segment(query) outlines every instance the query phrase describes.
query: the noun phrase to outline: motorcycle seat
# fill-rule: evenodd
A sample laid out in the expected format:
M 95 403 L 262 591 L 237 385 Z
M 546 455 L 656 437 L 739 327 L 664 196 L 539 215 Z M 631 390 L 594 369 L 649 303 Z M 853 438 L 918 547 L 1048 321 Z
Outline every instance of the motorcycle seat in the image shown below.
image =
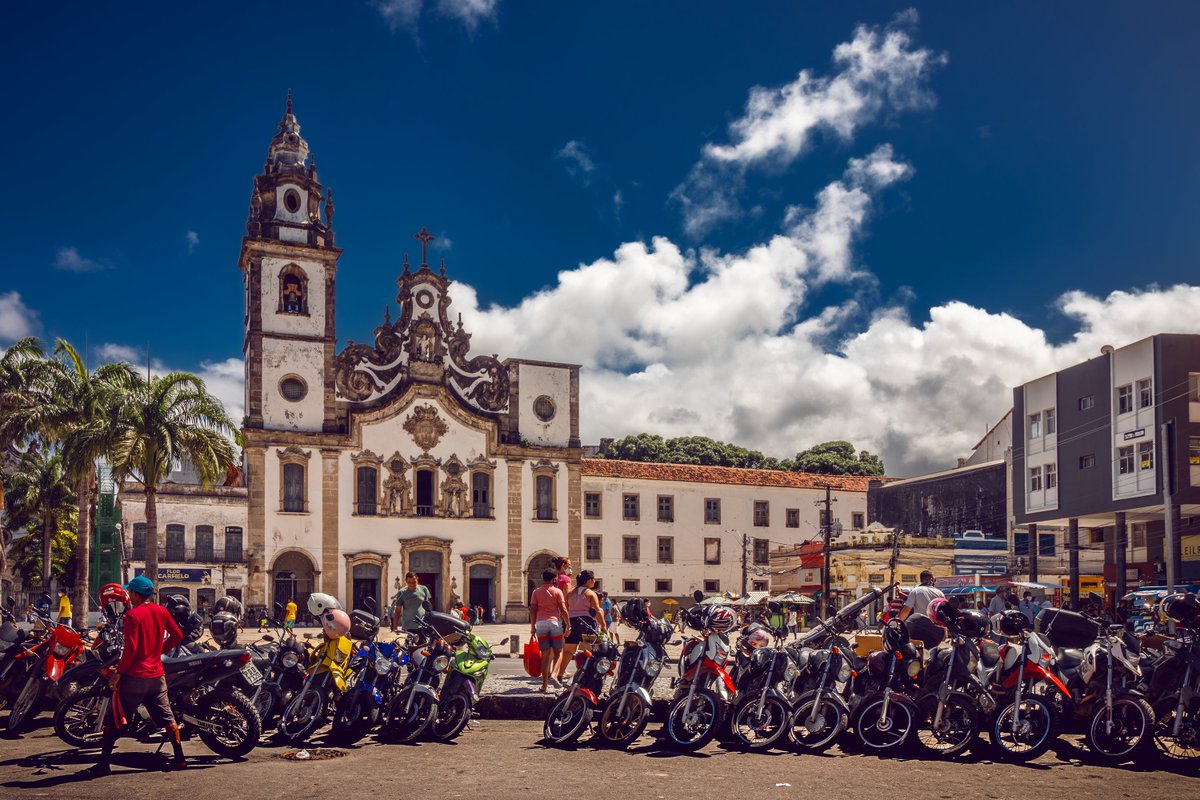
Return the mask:
M 1083 650 L 1071 648 L 1065 648 L 1060 650 L 1058 659 L 1061 666 L 1067 669 L 1072 669 L 1080 665 L 1084 659 L 1084 654 Z
M 237 659 L 246 652 L 243 648 L 242 649 L 228 650 L 209 651 L 177 657 L 164 657 L 162 661 L 164 670 L 167 674 L 186 671 L 199 668 L 206 664 L 216 661 L 232 658 Z

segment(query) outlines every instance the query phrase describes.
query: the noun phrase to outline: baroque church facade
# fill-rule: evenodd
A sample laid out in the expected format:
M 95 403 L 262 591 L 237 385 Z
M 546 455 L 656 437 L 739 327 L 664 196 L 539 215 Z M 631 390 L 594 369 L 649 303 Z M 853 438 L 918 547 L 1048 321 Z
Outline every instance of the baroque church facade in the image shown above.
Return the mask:
M 811 538 L 821 525 L 816 505 L 829 478 L 768 471 L 653 466 L 584 458 L 579 433 L 579 365 L 471 353 L 471 336 L 454 310 L 444 266 L 428 264 L 429 233 L 416 233 L 421 261 L 413 266 L 406 255 L 398 283 L 396 320 L 387 313 L 370 343 L 349 343 L 337 350 L 335 296 L 341 249 L 335 245 L 333 193 L 321 183 L 289 99 L 253 189 L 239 260 L 245 295 L 244 331 L 245 407 L 242 485 L 205 488 L 180 475 L 159 488 L 160 588 L 202 604 L 228 592 L 252 607 L 267 607 L 320 590 L 355 608 L 369 595 L 384 607 L 409 570 L 417 574 L 442 609 L 454 600 L 496 609 L 506 621 L 527 621 L 527 599 L 553 555 L 568 555 L 577 569 L 590 568 L 613 597 L 684 598 L 694 592 L 771 588 L 767 551 Z M 134 571 L 143 564 L 146 540 L 142 493 L 130 484 L 120 491 L 130 565 Z M 840 507 L 848 527 L 865 525 L 866 479 L 839 478 Z

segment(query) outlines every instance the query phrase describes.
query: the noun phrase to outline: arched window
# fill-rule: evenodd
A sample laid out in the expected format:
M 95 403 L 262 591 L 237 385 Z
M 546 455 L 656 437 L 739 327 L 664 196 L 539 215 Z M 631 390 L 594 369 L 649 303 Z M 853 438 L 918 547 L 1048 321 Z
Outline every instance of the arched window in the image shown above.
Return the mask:
M 229 526 L 225 528 L 224 549 L 224 556 L 223 561 L 231 563 L 241 563 L 243 560 L 243 528 L 236 526 Z
M 132 551 L 131 560 L 138 561 L 145 561 L 146 553 L 147 527 L 145 523 L 134 523 L 132 533 Z
M 375 467 L 364 467 L 357 468 L 356 503 L 356 513 L 360 515 L 377 515 L 377 500 L 378 472 Z
M 185 527 L 180 524 L 168 524 L 166 528 L 165 560 L 169 562 L 181 562 L 185 560 Z
M 422 469 L 416 472 L 416 516 L 434 516 L 434 474 L 432 470 Z
M 305 494 L 304 490 L 305 478 L 305 470 L 303 465 L 292 463 L 283 464 L 283 512 L 303 512 L 305 508 Z
M 308 315 L 307 290 L 307 274 L 295 264 L 289 264 L 281 270 L 279 279 L 280 283 L 279 289 L 280 301 L 278 310 L 282 313 Z
M 537 475 L 536 480 L 536 520 L 554 520 L 553 505 L 553 477 L 546 475 Z
M 212 562 L 214 559 L 214 547 L 213 543 L 214 537 L 212 525 L 197 525 L 195 531 L 195 561 L 200 562 Z

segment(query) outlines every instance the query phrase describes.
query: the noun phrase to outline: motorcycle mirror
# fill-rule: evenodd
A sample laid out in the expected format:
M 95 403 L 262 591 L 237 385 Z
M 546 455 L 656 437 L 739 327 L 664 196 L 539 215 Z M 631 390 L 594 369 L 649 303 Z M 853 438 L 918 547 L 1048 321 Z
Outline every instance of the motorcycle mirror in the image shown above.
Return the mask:
M 10 595 L 5 600 L 6 605 L 10 610 L 15 607 L 16 603 L 15 598 Z
M 313 638 L 313 634 L 307 632 L 302 635 L 305 640 L 309 640 Z
M 511 637 L 504 637 L 498 644 L 498 646 L 502 646 L 506 645 L 509 641 Z
M 703 592 L 697 589 L 693 593 L 693 598 L 695 603 L 699 604 L 704 598 Z
M 274 641 L 274 637 L 270 634 L 266 634 L 261 638 L 265 641 L 269 642 L 273 642 Z
M 432 612 L 434 610 L 431 602 L 427 599 L 422 601 L 422 607 L 425 612 L 428 613 Z
M 677 646 L 681 644 L 682 644 L 682 639 L 678 640 L 675 640 L 670 642 L 671 647 L 672 646 Z
M 284 615 L 284 607 L 282 603 L 278 601 L 274 603 L 273 610 L 276 618 L 282 618 Z
M 595 608 L 593 608 L 589 607 L 588 611 L 590 616 L 594 618 L 598 617 L 597 616 L 597 612 Z
M 780 612 L 782 608 L 781 604 L 777 602 L 772 601 L 768 603 L 768 608 L 770 612 L 776 614 Z
M 367 596 L 362 603 L 363 608 L 369 613 L 373 615 L 376 613 L 378 607 L 376 599 L 372 596 Z

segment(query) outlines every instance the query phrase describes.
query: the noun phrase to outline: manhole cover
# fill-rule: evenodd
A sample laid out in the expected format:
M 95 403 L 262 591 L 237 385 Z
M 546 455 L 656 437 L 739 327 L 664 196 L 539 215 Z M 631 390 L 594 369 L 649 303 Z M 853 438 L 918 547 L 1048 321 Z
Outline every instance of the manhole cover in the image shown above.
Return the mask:
M 346 755 L 345 751 L 329 748 L 316 748 L 312 749 L 304 749 L 296 751 L 289 751 L 278 755 L 278 757 L 288 760 L 301 761 L 310 761 L 325 760 L 343 757 Z

